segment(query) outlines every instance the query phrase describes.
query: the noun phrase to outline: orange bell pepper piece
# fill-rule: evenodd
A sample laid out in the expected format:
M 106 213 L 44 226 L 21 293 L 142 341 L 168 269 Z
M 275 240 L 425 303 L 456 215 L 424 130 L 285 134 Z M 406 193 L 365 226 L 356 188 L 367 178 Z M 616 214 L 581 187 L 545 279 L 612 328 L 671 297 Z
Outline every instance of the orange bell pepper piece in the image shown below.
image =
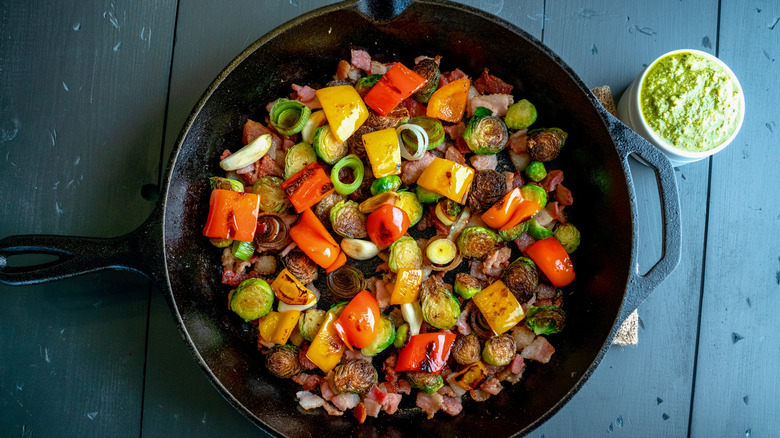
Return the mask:
M 315 263 L 324 268 L 329 268 L 337 262 L 341 251 L 340 247 L 316 216 L 310 209 L 305 209 L 301 215 L 299 222 L 291 228 L 289 233 L 291 238 L 305 254 L 311 258 Z
M 304 305 L 309 304 L 316 300 L 316 296 L 307 288 L 293 275 L 285 267 L 279 274 L 270 286 L 277 298 L 286 304 L 293 305 Z
M 510 229 L 522 222 L 528 219 L 540 211 L 541 207 L 533 201 L 525 200 L 522 195 L 520 188 L 518 187 L 511 191 L 484 213 L 481 218 L 489 227 L 503 231 Z
M 280 186 L 285 192 L 298 213 L 300 213 L 334 192 L 335 188 L 330 177 L 317 161 L 308 165 L 285 181 Z
M 209 214 L 203 232 L 204 236 L 215 238 L 232 239 L 240 241 L 249 242 L 253 240 L 257 224 L 257 220 L 260 209 L 260 196 L 252 193 L 239 192 L 228 190 L 216 189 L 211 192 L 209 206 Z
M 420 269 L 399 269 L 397 275 L 395 284 L 393 288 L 390 300 L 391 305 L 411 303 L 418 299 L 420 287 L 423 279 L 423 271 Z
M 568 285 L 574 280 L 575 274 L 571 260 L 561 243 L 553 236 L 538 241 L 531 245 L 525 252 L 541 270 L 554 286 L 561 287 Z
M 427 116 L 453 123 L 458 123 L 462 118 L 466 108 L 468 98 L 468 94 L 471 83 L 468 78 L 462 78 L 448 83 L 434 92 L 429 100 L 426 112 Z

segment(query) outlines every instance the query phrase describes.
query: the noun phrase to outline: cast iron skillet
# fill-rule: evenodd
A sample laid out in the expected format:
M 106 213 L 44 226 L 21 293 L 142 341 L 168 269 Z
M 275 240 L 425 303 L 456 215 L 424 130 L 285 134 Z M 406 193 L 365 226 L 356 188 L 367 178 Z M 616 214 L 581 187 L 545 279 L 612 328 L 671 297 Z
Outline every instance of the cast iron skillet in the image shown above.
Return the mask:
M 672 166 L 658 151 L 605 111 L 568 66 L 540 42 L 512 24 L 470 7 L 435 0 L 348 1 L 311 12 L 275 29 L 244 51 L 219 75 L 192 112 L 182 132 L 169 165 L 160 202 L 147 222 L 131 234 L 112 239 L 47 236 L 12 236 L 0 241 L 0 282 L 21 285 L 56 280 L 109 268 L 139 271 L 153 280 L 165 293 L 183 336 L 203 370 L 225 398 L 257 425 L 274 434 L 292 436 L 344 436 L 404 436 L 408 435 L 473 436 L 489 431 L 492 436 L 522 435 L 533 430 L 571 398 L 594 370 L 610 344 L 617 326 L 677 265 L 680 255 L 679 201 Z M 432 420 L 411 408 L 358 425 L 349 415 L 331 418 L 320 411 L 300 411 L 293 396 L 297 385 L 270 377 L 264 370 L 251 330 L 227 312 L 224 286 L 219 283 L 220 255 L 201 234 L 208 207 L 208 176 L 219 174 L 218 157 L 223 148 L 235 149 L 246 118 L 263 119 L 266 103 L 290 92 L 289 84 L 326 84 L 340 59 L 350 59 L 349 49 L 356 47 L 409 63 L 418 55 L 443 55 L 443 71 L 457 67 L 476 77 L 484 67 L 515 86 L 514 95 L 526 97 L 538 106 L 540 118 L 535 126 L 559 126 L 569 132 L 569 139 L 558 162 L 577 200 L 572 219 L 582 231 L 583 243 L 573 257 L 578 276 L 565 303 L 569 316 L 567 330 L 551 339 L 557 350 L 550 363 L 542 366 L 529 365 L 522 382 L 483 403 L 464 402 L 464 413 L 453 418 L 441 413 Z M 657 170 L 664 221 L 663 257 L 645 276 L 635 270 L 636 201 L 627 163 L 629 154 L 637 154 Z M 22 268 L 8 266 L 7 257 L 31 253 L 58 255 L 58 260 L 42 265 Z

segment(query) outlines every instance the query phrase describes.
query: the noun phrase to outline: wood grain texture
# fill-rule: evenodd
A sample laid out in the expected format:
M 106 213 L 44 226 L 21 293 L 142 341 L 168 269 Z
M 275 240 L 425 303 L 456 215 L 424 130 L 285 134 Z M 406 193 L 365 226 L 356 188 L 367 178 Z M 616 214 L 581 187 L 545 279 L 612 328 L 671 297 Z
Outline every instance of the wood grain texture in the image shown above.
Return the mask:
M 780 325 L 777 318 L 780 300 L 780 201 L 776 191 L 780 186 L 778 136 L 780 90 L 777 85 L 780 74 L 780 5 L 771 1 L 759 2 L 723 1 L 721 7 L 721 29 L 718 55 L 738 75 L 746 96 L 746 120 L 733 144 L 713 158 L 705 274 L 691 434 L 695 436 L 775 436 L 780 430 L 780 373 Z
M 700 162 L 677 169 L 677 180 L 681 202 L 683 235 L 682 262 L 675 272 L 656 289 L 639 309 L 641 321 L 638 346 L 612 347 L 583 389 L 556 415 L 534 434 L 548 437 L 587 436 L 604 436 L 613 432 L 637 436 L 686 436 L 688 427 L 701 277 L 701 250 L 704 240 L 703 224 L 707 201 L 708 163 Z M 699 45 L 703 35 L 717 35 L 717 1 L 681 2 L 668 0 L 650 7 L 632 2 L 589 2 L 586 7 L 578 8 L 562 4 L 547 3 L 544 42 L 566 60 L 590 88 L 607 84 L 619 95 L 645 65 L 664 52 L 678 48 L 689 47 L 707 50 Z M 631 170 L 638 201 L 638 258 L 640 273 L 645 271 L 660 258 L 661 220 L 655 174 L 651 169 L 632 160 Z M 692 14 L 699 16 L 695 23 L 685 19 Z
M 113 0 L 52 3 L 38 1 L 2 2 L 0 17 L 0 176 L 0 238 L 10 234 L 41 233 L 103 237 L 120 235 L 135 228 L 146 218 L 154 204 L 141 196 L 142 186 L 157 183 L 175 13 L 175 1 L 138 2 Z M 133 274 L 110 272 L 48 285 L 17 288 L 0 286 L 0 436 L 70 437 L 139 436 L 150 282 Z

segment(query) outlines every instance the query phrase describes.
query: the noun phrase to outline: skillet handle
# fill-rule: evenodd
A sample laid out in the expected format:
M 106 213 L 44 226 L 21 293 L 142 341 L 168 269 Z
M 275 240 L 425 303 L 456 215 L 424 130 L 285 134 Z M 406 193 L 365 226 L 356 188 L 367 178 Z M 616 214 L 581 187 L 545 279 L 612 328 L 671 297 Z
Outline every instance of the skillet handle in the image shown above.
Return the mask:
M 618 321 L 623 321 L 630 313 L 634 311 L 661 282 L 672 273 L 679 263 L 681 256 L 681 225 L 679 196 L 673 167 L 667 158 L 650 143 L 615 117 L 601 109 L 608 123 L 610 132 L 615 140 L 619 154 L 625 169 L 629 170 L 628 157 L 633 154 L 639 156 L 647 165 L 655 170 L 659 190 L 663 225 L 662 253 L 659 261 L 644 275 L 639 274 L 635 255 L 633 260 L 625 298 Z M 638 217 L 633 181 L 629 178 L 629 188 L 632 201 L 634 218 Z M 632 252 L 636 253 L 636 241 Z
M 162 286 L 165 280 L 162 241 L 162 230 L 161 209 L 159 205 L 142 226 L 127 234 L 113 238 L 101 238 L 47 235 L 21 235 L 9 236 L 0 240 L 0 283 L 15 286 L 30 285 L 61 280 L 108 269 L 127 270 L 141 273 Z M 13 262 L 9 263 L 9 259 L 27 255 L 41 255 L 56 256 L 55 260 L 24 266 L 13 266 Z

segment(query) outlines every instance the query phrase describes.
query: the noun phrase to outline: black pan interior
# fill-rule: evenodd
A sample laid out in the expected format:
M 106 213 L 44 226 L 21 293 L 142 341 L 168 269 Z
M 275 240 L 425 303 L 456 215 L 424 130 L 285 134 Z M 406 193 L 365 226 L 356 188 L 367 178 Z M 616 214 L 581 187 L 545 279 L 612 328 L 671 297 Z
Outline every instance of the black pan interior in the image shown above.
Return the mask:
M 631 204 L 625 171 L 605 124 L 580 80 L 553 54 L 521 29 L 474 9 L 436 2 L 414 2 L 396 18 L 380 22 L 362 12 L 372 8 L 343 5 L 326 8 L 282 27 L 264 37 L 233 62 L 208 91 L 188 121 L 169 169 L 164 222 L 166 261 L 170 285 L 169 299 L 182 330 L 203 369 L 231 403 L 269 432 L 288 436 L 400 436 L 428 434 L 435 436 L 473 436 L 490 431 L 491 436 L 508 436 L 529 431 L 558 409 L 579 388 L 603 355 L 627 287 L 633 244 Z M 516 86 L 513 95 L 533 101 L 541 114 L 536 126 L 558 126 L 569 132 L 569 139 L 558 163 L 565 172 L 565 185 L 572 190 L 576 201 L 569 218 L 582 230 L 583 243 L 573 257 L 577 275 L 564 304 L 569 314 L 567 331 L 550 338 L 557 351 L 549 365 L 528 367 L 522 382 L 484 403 L 464 403 L 464 413 L 454 418 L 440 412 L 432 421 L 413 409 L 390 417 L 384 414 L 359 426 L 350 416 L 330 417 L 320 410 L 306 412 L 297 407 L 294 395 L 298 385 L 273 378 L 265 372 L 251 326 L 243 324 L 226 309 L 227 288 L 220 284 L 220 254 L 201 234 L 208 207 L 208 176 L 219 174 L 218 157 L 224 148 L 237 149 L 245 119 L 263 120 L 267 102 L 290 93 L 290 84 L 324 84 L 331 78 L 340 59 L 350 59 L 350 49 L 358 47 L 410 65 L 416 55 L 443 55 L 442 71 L 459 68 L 476 78 L 485 66 L 495 75 Z

